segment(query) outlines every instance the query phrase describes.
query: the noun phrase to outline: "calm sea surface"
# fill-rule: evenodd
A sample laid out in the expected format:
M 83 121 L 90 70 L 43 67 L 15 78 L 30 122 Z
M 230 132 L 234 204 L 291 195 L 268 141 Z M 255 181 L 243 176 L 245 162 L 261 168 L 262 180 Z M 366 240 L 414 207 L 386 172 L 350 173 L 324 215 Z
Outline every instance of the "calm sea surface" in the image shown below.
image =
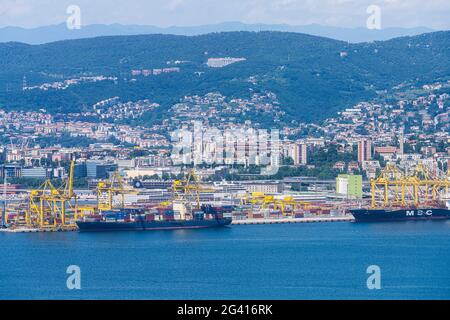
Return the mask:
M 341 223 L 241 226 L 214 230 L 112 233 L 76 233 L 0 234 L 0 299 L 252 299 L 450 299 L 450 221 L 435 221 L 368 224 Z M 81 290 L 68 290 L 66 284 L 67 277 L 66 270 L 69 265 L 78 265 L 81 270 Z M 381 267 L 381 290 L 368 290 L 366 283 L 368 276 L 366 270 L 371 264 Z

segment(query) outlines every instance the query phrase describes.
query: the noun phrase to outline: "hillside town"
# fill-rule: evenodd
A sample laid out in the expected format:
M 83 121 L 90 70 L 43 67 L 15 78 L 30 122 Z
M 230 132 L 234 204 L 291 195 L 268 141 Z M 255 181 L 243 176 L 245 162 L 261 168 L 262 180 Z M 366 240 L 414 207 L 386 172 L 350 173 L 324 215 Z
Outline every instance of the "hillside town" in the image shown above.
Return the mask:
M 437 176 L 449 170 L 450 156 L 450 94 L 434 92 L 449 86 L 445 83 L 423 86 L 428 93 L 411 99 L 399 99 L 396 103 L 362 102 L 320 123 L 290 123 L 276 95 L 271 92 L 254 94 L 249 98 L 227 97 L 217 92 L 212 92 L 205 95 L 186 96 L 168 110 L 167 118 L 147 126 L 143 124 L 132 124 L 129 120 L 138 119 L 161 107 L 158 103 L 148 100 L 122 102 L 118 96 L 94 103 L 90 111 L 60 115 L 52 115 L 42 110 L 35 112 L 8 111 L 0 110 L 0 130 L 2 134 L 0 153 L 0 175 L 3 179 L 6 174 L 13 181 L 24 182 L 28 179 L 42 180 L 48 178 L 60 179 L 67 175 L 67 163 L 74 158 L 77 164 L 76 177 L 86 185 L 92 179 L 106 178 L 118 169 L 131 179 L 142 179 L 150 177 L 157 179 L 167 179 L 179 175 L 182 167 L 191 163 L 174 164 L 172 132 L 182 128 L 193 130 L 195 123 L 201 123 L 202 136 L 214 130 L 279 130 L 278 164 L 293 169 L 287 171 L 284 176 L 276 175 L 271 178 L 276 179 L 296 176 L 298 172 L 313 178 L 318 169 L 323 171 L 325 167 L 317 167 L 316 155 L 320 152 L 327 152 L 330 148 L 347 157 L 329 156 L 324 165 L 330 169 L 330 175 L 321 178 L 334 179 L 340 174 L 362 174 L 365 179 L 375 178 L 387 162 L 394 162 L 406 170 L 412 169 L 417 161 L 421 161 Z M 227 163 L 215 163 L 199 167 L 202 176 L 214 178 L 218 172 L 234 173 L 235 179 L 248 174 L 246 167 L 259 165 L 254 157 L 268 156 L 267 152 L 252 141 L 249 131 L 245 135 L 237 138 L 232 147 L 235 160 Z M 213 149 L 215 153 L 224 151 L 214 141 L 214 145 L 203 143 L 202 152 Z M 258 179 L 256 173 L 250 178 Z

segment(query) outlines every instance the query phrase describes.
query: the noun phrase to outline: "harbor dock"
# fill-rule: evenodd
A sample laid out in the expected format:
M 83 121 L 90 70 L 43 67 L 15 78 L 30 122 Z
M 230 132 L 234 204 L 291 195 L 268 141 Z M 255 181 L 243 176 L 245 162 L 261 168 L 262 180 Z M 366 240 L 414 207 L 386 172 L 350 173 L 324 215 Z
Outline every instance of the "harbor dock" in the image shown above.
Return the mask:
M 295 218 L 271 219 L 262 218 L 260 219 L 253 219 L 233 220 L 232 225 L 247 225 L 270 224 L 279 224 L 302 223 L 313 223 L 336 222 L 353 222 L 354 220 L 353 216 L 349 215 L 350 216 L 330 217 L 317 217 Z
M 0 228 L 0 233 L 29 233 L 48 232 L 73 232 L 79 230 L 75 227 L 65 228 L 35 228 L 29 227 L 23 226 L 25 227 L 7 228 Z
M 340 216 L 338 217 L 317 217 L 295 218 L 283 218 L 273 219 L 267 218 L 255 219 L 251 219 L 233 220 L 232 225 L 251 225 L 274 224 L 286 224 L 309 223 L 320 223 L 343 222 L 353 222 L 354 220 L 353 216 Z M 33 228 L 21 227 L 19 228 L 10 228 L 0 229 L 0 232 L 11 233 L 26 233 L 49 232 L 73 232 L 78 230 L 75 228 Z

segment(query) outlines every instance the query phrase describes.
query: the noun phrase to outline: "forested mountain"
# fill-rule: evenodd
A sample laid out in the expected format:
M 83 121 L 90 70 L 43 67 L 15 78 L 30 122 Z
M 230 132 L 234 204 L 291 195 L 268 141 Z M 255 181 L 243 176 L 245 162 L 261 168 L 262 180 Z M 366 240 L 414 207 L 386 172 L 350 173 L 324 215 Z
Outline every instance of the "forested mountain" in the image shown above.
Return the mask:
M 126 101 L 149 99 L 162 105 L 166 109 L 185 95 L 200 94 L 217 91 L 228 96 L 243 97 L 259 91 L 270 91 L 276 94 L 284 110 L 290 117 L 303 121 L 319 120 L 355 103 L 374 97 L 379 90 L 386 90 L 401 84 L 422 84 L 450 76 L 450 32 L 437 32 L 411 37 L 396 38 L 389 41 L 355 44 L 302 34 L 281 32 L 229 32 L 194 36 L 154 35 L 104 37 L 56 42 L 42 45 L 29 45 L 18 43 L 0 44 L 0 108 L 36 110 L 43 108 L 50 112 L 74 112 L 91 108 L 96 102 L 117 96 Z M 23 86 L 32 87 L 83 77 L 101 76 L 112 77 L 116 80 L 78 82 L 63 89 L 54 88 L 23 90 Z M 211 68 L 206 63 L 209 58 L 221 58 L 226 57 L 246 59 L 221 68 Z M 178 67 L 180 71 L 148 76 L 132 76 L 132 70 L 173 68 Z

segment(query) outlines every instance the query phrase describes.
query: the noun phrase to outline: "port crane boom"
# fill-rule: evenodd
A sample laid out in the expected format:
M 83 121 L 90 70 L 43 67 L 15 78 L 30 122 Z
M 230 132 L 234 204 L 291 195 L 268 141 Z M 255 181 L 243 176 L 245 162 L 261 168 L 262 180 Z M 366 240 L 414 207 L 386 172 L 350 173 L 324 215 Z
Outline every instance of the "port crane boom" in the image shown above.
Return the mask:
M 4 177 L 3 194 L 3 199 L 2 218 L 2 223 L 0 227 L 1 228 L 6 228 L 6 219 L 7 201 L 7 172 L 5 169 L 4 173 Z
M 58 228 L 67 229 L 76 228 L 75 223 L 77 211 L 77 196 L 73 190 L 74 161 L 72 159 L 68 177 L 60 187 L 56 188 L 50 180 L 46 180 L 38 189 L 31 190 L 29 197 L 29 207 L 26 216 L 26 224 L 31 227 L 48 228 Z
M 388 207 L 405 207 L 411 205 L 416 206 L 435 203 L 442 199 L 448 194 L 450 186 L 449 173 L 445 176 L 432 176 L 426 166 L 419 162 L 410 175 L 401 170 L 394 164 L 388 164 L 377 179 L 371 179 L 371 207 L 374 209 Z
M 134 194 L 139 193 L 129 188 L 127 188 L 123 178 L 119 172 L 115 172 L 109 180 L 105 181 L 99 182 L 97 186 L 97 209 L 100 211 L 107 211 L 111 210 L 115 207 L 114 200 L 115 196 L 120 196 L 120 207 L 123 208 L 125 204 L 125 194 Z

